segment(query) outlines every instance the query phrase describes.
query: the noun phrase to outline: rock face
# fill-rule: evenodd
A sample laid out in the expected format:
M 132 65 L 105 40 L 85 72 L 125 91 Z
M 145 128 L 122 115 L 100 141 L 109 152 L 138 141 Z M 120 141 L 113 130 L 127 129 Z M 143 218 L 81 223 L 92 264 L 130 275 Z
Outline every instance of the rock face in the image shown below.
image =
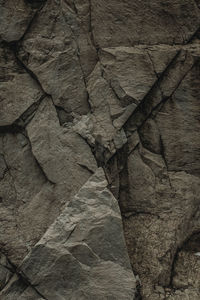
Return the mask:
M 108 1 L 98 0 L 46 0 L 0 1 L 0 206 L 0 298 L 4 300 L 74 299 L 191 300 L 200 299 L 199 279 L 200 249 L 199 235 L 200 231 L 200 103 L 200 2 L 196 0 Z
M 95 173 L 83 186 L 72 200 L 63 208 L 62 212 L 31 251 L 25 258 L 20 267 L 20 277 L 25 278 L 28 283 L 25 289 L 21 290 L 21 278 L 15 275 L 10 284 L 2 290 L 2 299 L 16 299 L 16 297 L 30 297 L 37 300 L 39 294 L 46 299 L 104 299 L 108 298 L 113 299 L 133 299 L 135 294 L 135 279 L 130 264 L 126 248 L 123 232 L 120 210 L 117 201 L 112 194 L 107 188 L 107 181 L 105 177 L 103 169 L 99 168 Z M 30 296 L 25 296 L 28 289 Z

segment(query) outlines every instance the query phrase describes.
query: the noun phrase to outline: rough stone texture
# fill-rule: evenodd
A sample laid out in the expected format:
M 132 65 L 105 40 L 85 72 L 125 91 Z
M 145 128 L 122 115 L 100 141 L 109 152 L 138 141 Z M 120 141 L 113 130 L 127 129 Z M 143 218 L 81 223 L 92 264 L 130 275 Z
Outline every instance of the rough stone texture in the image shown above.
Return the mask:
M 78 22 L 73 12 L 64 1 L 47 1 L 43 8 L 38 13 L 31 28 L 25 36 L 22 42 L 22 46 L 20 50 L 20 55 L 21 59 L 28 69 L 30 69 L 37 77 L 46 93 L 51 94 L 55 104 L 63 108 L 67 113 L 74 112 L 82 114 L 89 112 L 89 106 L 87 100 L 87 94 L 83 76 L 84 76 L 79 56 L 79 46 L 78 46 L 75 34 L 77 30 Z
M 176 1 L 168 0 L 163 3 L 163 0 L 142 1 L 138 0 L 134 1 L 128 0 L 117 2 L 113 0 L 109 1 L 103 0 L 91 0 L 92 20 L 92 25 L 94 29 L 94 36 L 96 44 L 100 47 L 115 47 L 120 45 L 129 46 L 140 44 L 181 44 L 188 41 L 196 30 L 199 25 L 199 21 L 200 13 L 196 5 L 195 1 L 185 0 L 174 0 Z
M 1 105 L 0 116 L 0 126 L 5 126 L 12 125 L 16 120 L 20 118 L 23 113 L 27 110 L 35 103 L 39 101 L 43 94 L 41 90 L 35 82 L 27 73 L 22 66 L 18 65 L 16 58 L 13 52 L 7 47 L 2 47 L 0 50 L 0 71 L 1 69 L 0 80 L 1 83 L 0 88 L 0 101 Z
M 0 256 L 0 290 L 2 290 L 7 283 L 8 283 L 14 272 L 14 270 L 8 261 L 6 257 L 6 256 L 1 253 Z
M 142 294 L 144 299 L 157 299 L 153 287 L 155 283 L 161 287 L 173 286 L 172 276 L 172 269 L 177 251 L 192 234 L 200 230 L 199 215 L 199 163 L 200 145 L 198 136 L 199 128 L 199 92 L 196 85 L 199 80 L 199 64 L 195 54 L 188 49 L 184 60 L 181 64 L 181 82 L 179 61 L 171 66 L 171 80 L 178 81 L 178 87 L 174 90 L 174 86 L 165 85 L 165 77 L 160 81 L 158 86 L 164 95 L 169 95 L 167 101 L 156 107 L 152 114 L 147 119 L 140 117 L 140 112 L 136 112 L 136 117 L 132 116 L 127 128 L 130 132 L 134 126 L 138 128 L 137 144 L 128 150 L 127 173 L 123 175 L 129 177 L 129 182 L 126 187 L 126 193 L 121 194 L 121 208 L 125 218 L 124 223 L 129 252 L 134 271 L 139 274 L 143 284 Z M 182 290 L 182 299 L 188 299 Z M 148 100 L 144 105 L 148 105 Z
M 12 0 L 1 0 L 0 3 L 0 8 L 1 12 L 0 17 L 0 36 L 4 41 L 11 42 L 19 40 L 23 36 L 27 29 L 35 13 L 35 12 L 32 8 L 31 10 L 31 5 L 27 2 L 32 2 L 30 1 L 26 1 L 20 0 L 14 3 L 13 2 Z
M 49 228 L 44 235 L 24 260 L 20 268 L 21 277 L 25 277 L 29 284 L 25 291 L 31 286 L 35 287 L 36 291 L 46 299 L 117 299 L 133 299 L 135 292 L 135 279 L 130 265 L 123 233 L 121 216 L 117 200 L 107 188 L 107 181 L 105 177 L 103 169 L 99 168 L 96 172 L 79 191 L 77 195 L 63 209 L 61 214 Z M 7 287 L 2 292 L 2 299 L 12 299 L 16 299 L 16 292 L 21 295 L 21 284 L 19 279 Z
M 36 242 L 59 213 L 64 203 L 68 202 L 71 198 L 87 180 L 96 169 L 96 162 L 89 147 L 81 137 L 71 130 L 60 127 L 55 108 L 50 98 L 44 98 L 27 127 L 28 136 L 24 133 L 4 133 L 1 137 L 1 167 L 2 179 L 0 183 L 1 187 L 1 221 L 3 225 L 0 230 L 0 242 L 6 252 L 14 263 L 18 263 L 29 249 Z M 56 159 L 57 154 L 61 159 L 59 164 Z
M 83 299 L 200 300 L 199 258 L 200 206 L 200 122 L 200 9 L 200 0 L 107 1 L 103 0 L 31 0 L 5 1 L 0 2 L 0 255 L 0 298 L 4 300 Z M 120 207 L 123 230 L 121 224 L 118 203 Z M 126 250 L 123 233 L 127 244 Z M 132 267 L 132 273 L 127 253 Z

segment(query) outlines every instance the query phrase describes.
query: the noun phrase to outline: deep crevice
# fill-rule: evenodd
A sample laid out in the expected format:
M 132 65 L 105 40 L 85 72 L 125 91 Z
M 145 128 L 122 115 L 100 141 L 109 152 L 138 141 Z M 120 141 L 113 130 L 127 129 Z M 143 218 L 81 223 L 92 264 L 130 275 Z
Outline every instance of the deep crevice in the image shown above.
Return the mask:
M 160 76 L 156 81 L 151 88 L 144 97 L 137 107 L 134 112 L 128 119 L 124 125 L 126 128 L 128 125 L 128 124 L 133 116 L 137 114 L 141 114 L 143 116 L 142 119 L 137 126 L 139 129 L 147 119 L 152 115 L 153 111 L 157 109 L 160 105 L 162 102 L 166 102 L 167 101 L 169 97 L 162 97 L 161 101 L 158 103 L 152 108 L 151 108 L 150 112 L 147 112 L 145 106 L 149 102 L 149 98 L 150 100 L 159 88 L 160 90 L 160 84 L 164 79 L 168 72 L 175 63 L 176 65 L 176 62 L 178 58 L 180 55 L 181 51 L 178 51 L 176 54 L 165 69 Z
M 178 81 L 176 86 L 173 90 L 169 96 L 165 96 L 164 98 L 161 98 L 161 101 L 151 108 L 150 112 L 147 113 L 145 106 L 146 104 L 148 107 L 148 100 L 152 98 L 154 94 L 154 90 L 160 89 L 159 85 L 160 83 L 164 78 L 167 74 L 166 74 L 171 67 L 171 65 L 173 65 L 180 53 L 180 51 L 171 62 L 162 74 L 158 81 L 154 84 L 152 88 L 148 93 L 143 99 L 142 101 L 138 106 L 133 113 L 129 118 L 124 125 L 126 129 L 127 128 L 129 127 L 129 122 L 131 122 L 131 119 L 136 115 L 140 116 L 140 119 L 137 125 L 137 122 L 135 125 L 140 131 L 140 129 L 149 118 L 155 118 L 155 117 L 157 113 L 163 106 L 173 95 L 179 87 L 181 83 L 198 61 L 197 59 L 192 65 L 184 74 Z

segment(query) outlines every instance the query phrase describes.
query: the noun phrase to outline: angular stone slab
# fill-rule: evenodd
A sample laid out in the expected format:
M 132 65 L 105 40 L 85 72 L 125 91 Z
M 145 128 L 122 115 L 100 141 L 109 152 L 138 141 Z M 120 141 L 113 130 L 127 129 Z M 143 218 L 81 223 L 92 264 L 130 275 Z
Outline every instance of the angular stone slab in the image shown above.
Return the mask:
M 135 289 L 135 279 L 131 269 L 124 238 L 120 212 L 117 201 L 107 188 L 107 182 L 103 171 L 100 167 L 64 209 L 61 214 L 49 228 L 42 238 L 35 246 L 22 264 L 21 269 L 22 274 L 27 278 L 31 285 L 36 286 L 39 293 L 49 300 L 68 299 L 134 299 Z

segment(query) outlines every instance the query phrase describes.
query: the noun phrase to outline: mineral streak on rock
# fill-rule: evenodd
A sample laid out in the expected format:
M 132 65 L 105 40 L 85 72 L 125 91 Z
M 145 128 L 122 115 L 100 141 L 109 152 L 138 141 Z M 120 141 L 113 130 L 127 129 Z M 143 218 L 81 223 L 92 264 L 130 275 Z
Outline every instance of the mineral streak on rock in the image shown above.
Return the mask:
M 134 0 L 117 1 L 93 0 L 0 0 L 0 300 L 10 300 L 131 299 L 140 300 L 200 300 L 199 260 L 200 254 L 200 137 L 200 0 Z

